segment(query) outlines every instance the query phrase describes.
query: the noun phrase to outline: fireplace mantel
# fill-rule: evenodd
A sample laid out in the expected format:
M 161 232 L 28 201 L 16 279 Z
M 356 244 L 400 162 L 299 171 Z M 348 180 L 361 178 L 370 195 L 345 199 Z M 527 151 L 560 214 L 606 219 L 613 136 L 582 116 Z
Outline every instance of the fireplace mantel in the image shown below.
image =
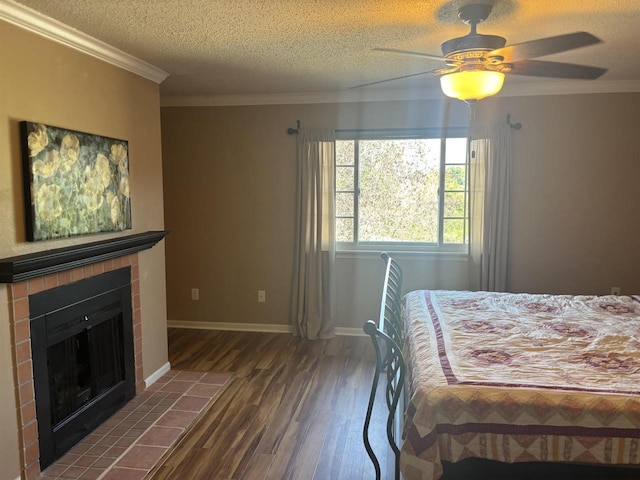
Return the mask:
M 152 247 L 166 236 L 170 231 L 148 231 L 148 232 L 94 242 L 38 252 L 8 258 L 0 259 L 0 283 L 14 283 L 95 263 L 138 252 Z

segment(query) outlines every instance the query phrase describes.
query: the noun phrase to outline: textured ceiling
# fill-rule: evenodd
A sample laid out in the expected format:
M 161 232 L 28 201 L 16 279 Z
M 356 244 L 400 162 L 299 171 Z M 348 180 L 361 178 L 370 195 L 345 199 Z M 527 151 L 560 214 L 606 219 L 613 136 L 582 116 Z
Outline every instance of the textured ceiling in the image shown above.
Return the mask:
M 372 51 L 373 47 L 403 49 L 440 55 L 440 44 L 449 38 L 465 35 L 469 28 L 457 19 L 457 8 L 470 0 L 297 0 L 18 0 L 17 2 L 126 52 L 166 71 L 170 76 L 160 85 L 163 98 L 203 96 L 310 93 L 343 91 L 354 85 L 440 68 L 439 62 L 421 58 Z M 640 80 L 640 0 L 495 0 L 492 15 L 478 29 L 480 33 L 501 35 L 511 44 L 576 31 L 587 31 L 602 39 L 602 44 L 545 57 L 544 60 L 586 64 L 610 69 L 598 82 Z M 367 89 L 400 89 L 437 87 L 437 77 L 425 76 L 385 83 Z M 516 85 L 551 81 L 546 79 L 512 75 L 506 81 Z

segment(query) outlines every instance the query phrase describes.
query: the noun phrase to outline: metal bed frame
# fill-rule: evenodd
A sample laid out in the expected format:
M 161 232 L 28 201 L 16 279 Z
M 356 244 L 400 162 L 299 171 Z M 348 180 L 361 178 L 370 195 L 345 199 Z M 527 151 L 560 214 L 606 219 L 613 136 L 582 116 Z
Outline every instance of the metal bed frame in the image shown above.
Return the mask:
M 380 254 L 386 266 L 378 324 L 371 320 L 367 321 L 363 328 L 366 333 L 371 339 L 376 355 L 376 364 L 363 431 L 363 437 L 365 448 L 374 466 L 377 480 L 382 480 L 380 463 L 371 445 L 369 438 L 369 428 L 377 393 L 380 375 L 384 372 L 386 383 L 384 387 L 386 406 L 388 410 L 386 430 L 388 442 L 395 456 L 395 480 L 400 480 L 400 445 L 402 441 L 402 427 L 407 404 L 406 384 L 407 370 L 403 355 L 404 325 L 402 314 L 402 286 L 403 274 L 400 265 L 386 253 Z M 635 465 L 572 464 L 553 462 L 529 462 L 512 464 L 482 459 L 467 459 L 457 464 L 449 464 L 450 472 L 465 479 L 471 471 L 488 473 L 482 478 L 540 478 L 544 477 L 563 478 L 582 478 L 591 480 L 607 478 L 614 478 L 618 480 L 634 480 L 638 478 L 639 467 Z
M 385 398 L 388 411 L 387 422 L 387 438 L 395 456 L 395 479 L 400 480 L 400 447 L 403 415 L 397 415 L 399 406 L 404 413 L 406 405 L 406 366 L 402 352 L 404 329 L 401 311 L 402 284 L 403 276 L 401 266 L 384 251 L 381 256 L 386 266 L 378 325 L 371 320 L 367 321 L 363 328 L 370 337 L 376 354 L 376 364 L 363 431 L 363 437 L 365 448 L 374 466 L 377 480 L 381 480 L 381 470 L 379 461 L 371 445 L 369 438 L 369 428 L 377 391 L 379 378 L 382 372 L 386 373 Z

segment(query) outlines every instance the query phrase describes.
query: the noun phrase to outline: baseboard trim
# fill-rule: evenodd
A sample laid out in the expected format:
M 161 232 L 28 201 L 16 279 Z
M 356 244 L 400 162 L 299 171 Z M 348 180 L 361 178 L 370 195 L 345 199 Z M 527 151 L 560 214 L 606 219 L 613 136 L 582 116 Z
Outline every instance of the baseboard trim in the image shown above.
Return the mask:
M 275 333 L 292 333 L 292 329 L 289 325 L 266 324 L 244 323 L 218 322 L 204 322 L 173 320 L 168 320 L 167 324 L 168 328 L 183 328 L 207 330 L 245 331 L 250 332 Z
M 292 333 L 292 327 L 288 325 L 268 324 L 242 323 L 220 322 L 204 322 L 173 320 L 168 320 L 167 324 L 168 328 L 180 328 L 210 330 L 243 331 L 250 332 L 273 333 Z M 366 336 L 362 329 L 345 327 L 336 327 L 335 332 L 336 336 Z
M 160 378 L 171 369 L 170 363 L 167 362 L 148 377 L 145 380 L 145 388 L 148 388 L 156 382 Z
M 362 328 L 342 327 L 336 327 L 335 330 L 335 334 L 339 336 L 367 336 L 367 335 Z

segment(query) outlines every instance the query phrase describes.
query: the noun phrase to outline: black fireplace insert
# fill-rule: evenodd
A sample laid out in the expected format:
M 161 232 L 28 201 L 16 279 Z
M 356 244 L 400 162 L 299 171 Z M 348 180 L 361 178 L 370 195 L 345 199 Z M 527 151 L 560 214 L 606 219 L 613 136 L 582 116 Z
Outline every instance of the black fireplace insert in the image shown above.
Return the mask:
M 46 468 L 135 396 L 135 374 L 130 276 L 130 267 L 120 269 L 29 296 L 32 351 L 41 469 Z

